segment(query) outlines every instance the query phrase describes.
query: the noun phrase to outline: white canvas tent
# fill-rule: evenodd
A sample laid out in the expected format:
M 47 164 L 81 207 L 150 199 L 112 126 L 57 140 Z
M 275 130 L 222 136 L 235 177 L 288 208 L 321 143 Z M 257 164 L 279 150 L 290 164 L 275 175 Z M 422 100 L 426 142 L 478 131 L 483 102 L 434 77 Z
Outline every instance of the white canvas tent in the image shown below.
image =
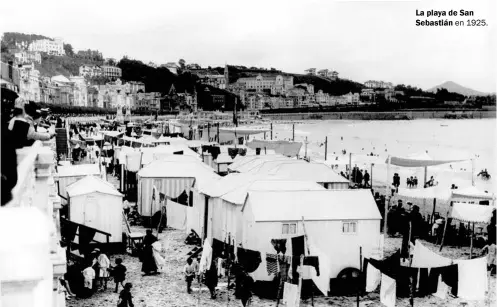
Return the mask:
M 424 178 L 420 185 L 424 186 L 427 181 L 427 166 L 433 166 L 464 161 L 465 160 L 436 160 L 431 158 L 425 151 L 421 153 L 413 154 L 406 157 L 402 157 L 388 156 L 385 162 L 387 165 L 387 174 L 386 183 L 390 182 L 390 165 L 393 165 L 403 167 L 424 167 Z M 387 219 L 389 208 L 388 209 L 389 201 L 385 202 L 385 207 L 384 232 L 387 233 Z M 386 195 L 389 195 L 391 187 L 388 183 L 386 186 Z
M 495 206 L 485 206 L 473 204 L 463 203 L 453 203 L 452 207 L 451 218 L 464 222 L 481 223 L 489 223 L 490 219 L 491 219 L 493 210 L 495 210 Z
M 98 164 L 81 164 L 77 165 L 70 165 L 58 167 L 57 172 L 58 183 L 59 195 L 63 197 L 62 200 L 62 204 L 67 204 L 67 201 L 63 198 L 67 198 L 66 188 L 71 184 L 89 175 L 94 176 L 101 176 L 101 172 Z
M 242 173 L 251 171 L 259 167 L 266 162 L 273 161 L 296 161 L 289 158 L 281 155 L 275 154 L 277 155 L 268 155 L 250 156 L 244 157 L 239 160 L 233 162 L 228 168 L 232 172 L 237 172 Z
M 137 205 L 139 214 L 143 216 L 150 216 L 160 210 L 159 202 L 152 203 L 152 192 L 154 186 L 162 193 L 171 198 L 177 198 L 184 190 L 191 197 L 190 192 L 193 186 L 201 186 L 207 182 L 217 181 L 219 177 L 211 168 L 199 161 L 186 161 L 182 162 L 178 161 L 168 161 L 158 160 L 150 163 L 138 172 L 138 200 Z
M 297 191 L 324 190 L 324 188 L 316 183 L 312 182 L 283 180 L 277 177 L 264 174 L 238 174 L 234 173 L 223 177 L 217 182 L 198 190 L 199 194 L 194 205 L 194 209 L 198 211 L 199 216 L 204 218 L 199 228 L 201 229 L 205 226 L 205 215 L 207 211 L 207 227 L 204 231 L 208 237 L 212 237 L 222 241 L 227 237 L 228 233 L 235 236 L 237 242 L 241 242 L 242 238 L 241 228 L 242 224 L 241 217 L 241 208 L 245 201 L 249 191 Z
M 456 201 L 467 202 L 482 201 L 486 200 L 491 201 L 495 201 L 495 195 L 492 193 L 488 193 L 484 191 L 482 191 L 477 188 L 473 186 L 468 187 L 463 189 L 460 189 L 452 190 L 452 200 Z
M 109 242 L 122 242 L 122 199 L 123 195 L 116 190 L 111 184 L 95 176 L 88 176 L 66 187 L 69 200 L 69 220 L 77 223 L 103 231 L 111 234 Z M 107 238 L 102 234 L 96 233 L 94 240 L 105 243 Z
M 369 190 L 319 190 L 317 191 L 249 191 L 248 196 L 242 208 L 243 227 L 242 231 L 242 246 L 249 249 L 269 253 L 274 253 L 274 249 L 271 243 L 271 239 L 287 239 L 304 234 L 304 227 L 302 219 L 304 219 L 306 233 L 310 241 L 329 258 L 330 268 L 329 272 L 320 272 L 333 279 L 344 269 L 350 267 L 359 269 L 359 259 L 360 247 L 362 247 L 363 255 L 367 255 L 380 248 L 381 237 L 380 232 L 381 215 Z
M 253 172 L 263 172 L 280 177 L 280 178 L 290 180 L 297 179 L 301 181 L 309 181 L 318 183 L 328 189 L 349 189 L 349 180 L 336 173 L 332 169 L 321 163 L 310 163 L 300 160 L 292 160 L 290 161 L 277 161 L 264 163 L 258 170 L 254 170 Z

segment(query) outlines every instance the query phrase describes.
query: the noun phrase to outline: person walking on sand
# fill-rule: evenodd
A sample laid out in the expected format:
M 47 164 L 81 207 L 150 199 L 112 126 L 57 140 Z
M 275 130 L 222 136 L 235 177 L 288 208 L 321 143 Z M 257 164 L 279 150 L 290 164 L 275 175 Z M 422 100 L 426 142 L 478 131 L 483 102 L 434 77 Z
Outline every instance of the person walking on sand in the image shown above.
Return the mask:
M 367 171 L 366 169 L 363 178 L 364 176 L 364 186 L 366 187 L 370 187 L 369 180 L 370 180 L 370 176 L 368 172 Z
M 118 258 L 115 260 L 116 266 L 112 268 L 112 274 L 114 278 L 115 284 L 115 293 L 118 293 L 119 285 L 120 283 L 123 288 L 124 288 L 124 282 L 126 274 L 127 269 L 126 268 L 122 263 L 122 258 Z
M 148 229 L 144 237 L 143 242 L 143 249 L 141 255 L 142 268 L 142 272 L 146 275 L 154 274 L 158 272 L 158 267 L 154 256 L 154 252 L 152 244 L 158 241 L 157 237 L 152 234 L 152 230 Z
M 120 293 L 117 307 L 134 307 L 134 305 L 132 301 L 132 296 L 131 292 L 132 284 L 130 283 L 126 283 L 123 290 Z

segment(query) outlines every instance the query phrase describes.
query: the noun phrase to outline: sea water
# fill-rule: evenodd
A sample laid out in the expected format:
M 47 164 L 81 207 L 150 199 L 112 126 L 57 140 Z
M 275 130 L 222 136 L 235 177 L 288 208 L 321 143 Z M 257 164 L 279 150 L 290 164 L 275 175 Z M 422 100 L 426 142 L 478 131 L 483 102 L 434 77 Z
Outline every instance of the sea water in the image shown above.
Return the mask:
M 363 170 L 373 171 L 373 181 L 374 185 L 391 183 L 393 174 L 398 172 L 401 177 L 401 187 L 406 187 L 406 177 L 417 176 L 420 186 L 424 179 L 424 168 L 409 168 L 391 167 L 390 174 L 388 179 L 385 161 L 389 155 L 393 156 L 404 157 L 415 154 L 426 153 L 434 160 L 465 160 L 438 166 L 428 167 L 427 179 L 433 176 L 439 184 L 449 187 L 454 184 L 460 188 L 470 186 L 473 180 L 476 186 L 485 191 L 493 192 L 496 173 L 495 161 L 496 119 L 465 119 L 461 120 L 437 119 L 420 119 L 418 120 L 376 121 L 360 121 L 334 120 L 301 122 L 295 125 L 295 141 L 305 142 L 307 137 L 307 156 L 316 161 L 324 160 L 325 150 L 325 136 L 328 140 L 327 163 L 338 165 L 337 171 L 345 171 L 349 158 L 349 153 L 352 153 L 352 166 L 356 165 Z M 292 123 L 278 124 L 276 121 L 273 125 L 273 140 L 292 140 Z M 364 163 L 362 158 L 372 153 L 376 156 L 376 164 L 372 168 L 370 163 Z M 484 180 L 476 176 L 485 167 L 492 176 L 491 180 Z M 300 156 L 305 156 L 306 147 L 304 143 L 301 150 Z M 342 155 L 342 150 L 346 150 L 346 155 Z

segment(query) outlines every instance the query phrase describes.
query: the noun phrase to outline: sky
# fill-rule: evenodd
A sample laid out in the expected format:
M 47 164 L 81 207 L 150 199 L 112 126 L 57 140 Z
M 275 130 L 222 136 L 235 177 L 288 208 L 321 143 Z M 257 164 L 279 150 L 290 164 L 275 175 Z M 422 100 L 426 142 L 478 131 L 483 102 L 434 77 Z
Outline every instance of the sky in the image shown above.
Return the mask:
M 427 89 L 449 80 L 483 92 L 496 92 L 497 42 L 497 5 L 495 0 L 421 0 L 417 1 L 395 0 L 386 1 L 328 0 L 182 0 L 101 1 L 25 0 L 21 9 L 16 1 L 4 2 L 0 11 L 0 31 L 41 34 L 50 37 L 60 37 L 77 49 L 98 49 L 107 57 L 119 59 L 126 54 L 129 58 L 160 64 L 184 59 L 188 63 L 197 63 L 204 67 L 211 66 L 238 65 L 273 68 L 292 73 L 302 73 L 309 68 L 338 70 L 340 77 L 360 82 L 380 80 L 401 84 L 407 84 Z M 416 27 L 416 20 L 439 20 L 439 18 L 416 16 L 416 10 L 448 10 L 474 10 L 474 19 L 485 19 L 489 27 Z M 445 16 L 441 19 L 466 21 L 468 17 Z

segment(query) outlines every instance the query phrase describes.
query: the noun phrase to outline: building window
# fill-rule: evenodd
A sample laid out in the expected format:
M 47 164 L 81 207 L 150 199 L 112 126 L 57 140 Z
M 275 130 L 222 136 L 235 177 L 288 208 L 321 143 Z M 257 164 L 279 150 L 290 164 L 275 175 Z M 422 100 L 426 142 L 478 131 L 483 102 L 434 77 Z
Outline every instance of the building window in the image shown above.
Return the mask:
M 342 232 L 346 234 L 356 234 L 357 232 L 357 222 L 355 221 L 353 222 L 342 222 Z
M 295 223 L 285 223 L 283 224 L 282 225 L 282 234 L 296 234 L 297 232 L 297 224 Z

